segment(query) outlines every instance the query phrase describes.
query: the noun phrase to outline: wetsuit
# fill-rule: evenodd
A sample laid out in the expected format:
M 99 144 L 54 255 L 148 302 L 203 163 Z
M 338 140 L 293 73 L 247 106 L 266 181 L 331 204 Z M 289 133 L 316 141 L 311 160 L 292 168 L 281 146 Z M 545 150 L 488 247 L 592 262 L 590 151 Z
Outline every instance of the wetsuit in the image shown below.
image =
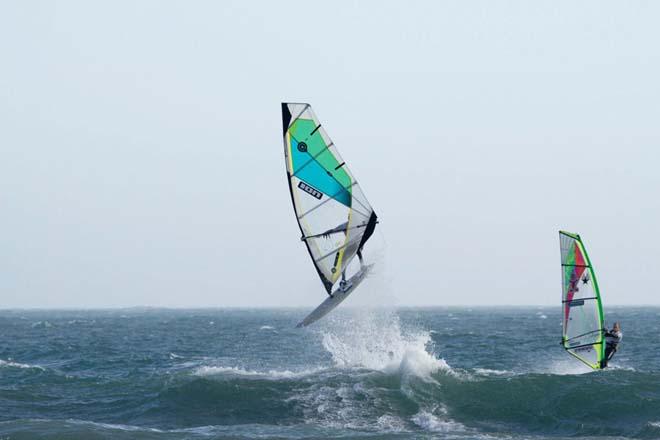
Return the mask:
M 365 227 L 365 231 L 361 238 L 360 242 L 357 249 L 356 253 L 359 259 L 361 268 L 363 266 L 363 262 L 362 249 L 364 245 L 367 241 L 372 235 L 378 222 L 377 219 L 377 215 L 372 211 L 370 216 Z M 324 232 L 322 235 L 327 238 L 331 234 L 339 232 L 347 233 L 348 226 L 348 222 L 346 222 L 334 228 Z M 346 283 L 346 278 L 345 271 L 342 271 L 342 283 Z
M 357 252 L 361 265 L 363 261 L 361 251 L 367 240 L 371 237 L 375 229 L 376 224 L 378 223 L 377 219 L 377 215 L 372 211 L 371 215 L 367 223 L 365 231 L 361 239 Z
M 378 223 L 377 216 L 373 210 L 365 227 L 366 228 L 364 233 L 362 236 L 356 253 L 359 258 L 361 264 L 363 263 L 363 259 L 361 251 L 363 247 L 366 242 L 372 235 L 375 229 L 376 224 Z M 335 233 L 342 232 L 346 234 L 348 227 L 348 222 L 346 222 L 334 228 L 324 232 L 322 235 L 327 238 L 331 234 Z
M 605 358 L 601 364 L 601 368 L 607 368 L 608 363 L 616 352 L 618 345 L 622 339 L 622 331 L 606 331 L 604 335 L 605 337 L 605 342 L 606 346 L 605 351 Z

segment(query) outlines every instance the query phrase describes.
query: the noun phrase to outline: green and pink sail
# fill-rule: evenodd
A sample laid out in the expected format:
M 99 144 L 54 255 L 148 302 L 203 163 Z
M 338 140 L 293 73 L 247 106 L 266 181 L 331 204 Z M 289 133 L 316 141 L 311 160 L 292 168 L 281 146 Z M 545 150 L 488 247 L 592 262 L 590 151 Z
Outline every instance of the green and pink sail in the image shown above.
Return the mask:
M 595 274 L 585 248 L 579 235 L 560 230 L 561 267 L 562 271 L 562 313 L 563 327 L 562 344 L 566 351 L 593 369 L 600 369 L 605 350 L 603 329 L 604 325 L 602 304 L 599 290 Z

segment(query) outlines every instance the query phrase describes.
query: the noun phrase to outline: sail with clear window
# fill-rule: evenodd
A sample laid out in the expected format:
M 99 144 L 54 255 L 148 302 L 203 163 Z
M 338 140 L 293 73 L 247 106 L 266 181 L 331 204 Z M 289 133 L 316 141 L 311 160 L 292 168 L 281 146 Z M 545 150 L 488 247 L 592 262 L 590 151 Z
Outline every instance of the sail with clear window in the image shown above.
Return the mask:
M 377 217 L 359 184 L 308 103 L 282 103 L 284 149 L 288 184 L 296 218 L 302 234 L 301 240 L 305 243 L 313 263 L 326 291 L 331 294 L 341 275 L 365 244 L 375 228 Z
M 562 344 L 566 351 L 593 369 L 599 369 L 605 356 L 604 337 L 604 322 L 601 298 L 594 270 L 581 239 L 578 234 L 560 231 L 561 268 L 562 272 L 562 315 L 563 329 Z

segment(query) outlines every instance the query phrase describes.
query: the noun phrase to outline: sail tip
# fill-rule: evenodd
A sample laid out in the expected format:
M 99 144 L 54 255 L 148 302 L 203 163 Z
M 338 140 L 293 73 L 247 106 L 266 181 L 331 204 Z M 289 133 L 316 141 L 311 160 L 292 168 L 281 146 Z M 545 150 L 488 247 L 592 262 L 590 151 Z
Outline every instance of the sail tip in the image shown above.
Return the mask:
M 563 230 L 559 230 L 559 234 L 568 236 L 572 238 L 578 239 L 580 238 L 579 234 L 570 232 Z
M 291 115 L 288 104 L 283 102 L 281 105 L 282 109 L 282 114 L 283 132 L 283 136 L 285 136 L 290 124 L 291 120 Z
M 302 112 L 311 106 L 307 103 L 281 102 L 282 113 L 283 127 L 283 135 L 285 135 L 291 123 L 292 117 L 292 110 L 294 115 L 298 118 Z

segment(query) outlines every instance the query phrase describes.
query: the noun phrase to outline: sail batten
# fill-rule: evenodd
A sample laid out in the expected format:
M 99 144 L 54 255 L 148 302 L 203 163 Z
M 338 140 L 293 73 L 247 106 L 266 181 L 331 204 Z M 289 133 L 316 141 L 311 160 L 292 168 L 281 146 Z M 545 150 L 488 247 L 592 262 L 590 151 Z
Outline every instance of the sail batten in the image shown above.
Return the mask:
M 594 271 L 583 243 L 579 235 L 571 233 L 560 231 L 560 241 L 562 280 L 562 327 L 563 331 L 562 344 L 566 351 L 593 369 L 600 369 L 604 354 L 603 332 L 604 324 L 602 305 L 599 289 Z
M 312 261 L 328 293 L 348 266 L 373 230 L 375 223 L 370 219 L 376 215 L 347 165 L 308 103 L 282 103 L 282 109 L 284 148 L 288 182 L 296 218 Z

